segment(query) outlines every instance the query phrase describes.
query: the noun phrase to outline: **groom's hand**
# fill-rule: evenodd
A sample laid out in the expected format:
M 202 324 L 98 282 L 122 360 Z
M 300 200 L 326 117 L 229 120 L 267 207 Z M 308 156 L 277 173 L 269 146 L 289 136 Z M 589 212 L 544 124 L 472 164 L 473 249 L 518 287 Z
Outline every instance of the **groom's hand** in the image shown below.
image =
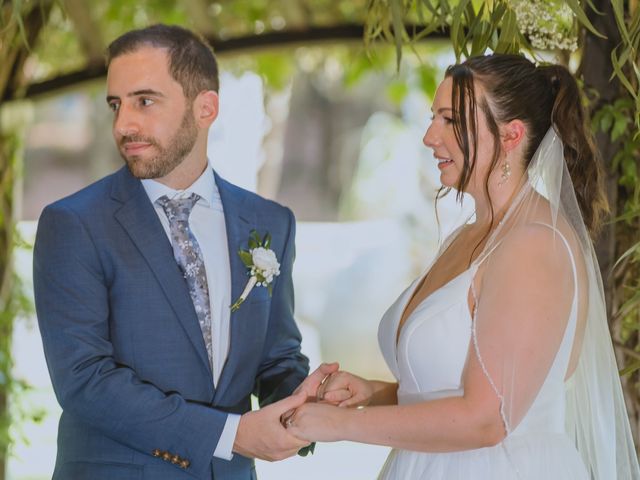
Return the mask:
M 316 401 L 319 389 L 323 382 L 333 374 L 339 370 L 339 365 L 337 361 L 332 363 L 323 363 L 313 372 L 294 390 L 293 395 L 300 393 L 304 393 L 309 401 Z M 291 417 L 295 410 L 295 408 L 293 408 L 283 414 L 281 418 L 281 423 L 285 424 L 287 419 Z
M 339 370 L 339 365 L 337 361 L 332 363 L 323 363 L 300 384 L 294 392 L 296 394 L 303 391 L 308 397 L 313 397 L 314 401 L 317 396 L 319 388 L 328 377 Z
M 333 374 L 339 370 L 339 365 L 336 361 L 332 363 L 323 363 L 300 384 L 293 394 L 304 393 L 308 401 L 316 402 L 319 389 L 323 382 Z M 304 447 L 297 452 L 299 455 L 305 457 L 309 454 L 314 452 L 315 448 L 315 443 L 312 443 Z M 290 409 L 281 416 L 281 423 L 286 426 L 288 421 L 294 413 L 296 409 Z
M 282 400 L 255 411 L 248 412 L 241 416 L 233 448 L 234 452 L 247 457 L 271 461 L 283 460 L 296 454 L 300 449 L 309 445 L 307 441 L 298 439 L 285 429 L 280 420 L 284 413 L 297 408 L 306 402 L 307 398 L 306 393 L 300 392 Z

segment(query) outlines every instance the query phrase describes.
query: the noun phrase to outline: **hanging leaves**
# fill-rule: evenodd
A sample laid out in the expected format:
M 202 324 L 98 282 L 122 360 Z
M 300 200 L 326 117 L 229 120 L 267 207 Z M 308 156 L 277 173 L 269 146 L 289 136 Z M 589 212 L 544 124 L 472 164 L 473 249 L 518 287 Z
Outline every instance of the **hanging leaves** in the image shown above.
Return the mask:
M 567 0 L 562 2 L 555 0 L 497 0 L 489 2 L 462 0 L 455 2 L 440 0 L 369 0 L 365 32 L 365 44 L 370 48 L 374 41 L 380 38 L 395 45 L 398 70 L 400 65 L 404 45 L 409 45 L 435 31 L 448 31 L 452 46 L 457 60 L 491 51 L 498 53 L 511 53 L 525 51 L 535 58 L 539 58 L 539 49 L 575 50 L 577 38 L 577 27 L 581 26 L 598 37 L 605 38 L 594 26 L 587 15 L 591 11 L 601 15 L 591 0 Z M 636 127 L 640 132 L 640 68 L 638 64 L 638 55 L 640 48 L 640 8 L 629 12 L 625 0 L 610 0 L 622 41 L 611 53 L 613 77 L 618 79 L 634 100 L 633 118 Z M 414 25 L 411 30 L 406 25 Z

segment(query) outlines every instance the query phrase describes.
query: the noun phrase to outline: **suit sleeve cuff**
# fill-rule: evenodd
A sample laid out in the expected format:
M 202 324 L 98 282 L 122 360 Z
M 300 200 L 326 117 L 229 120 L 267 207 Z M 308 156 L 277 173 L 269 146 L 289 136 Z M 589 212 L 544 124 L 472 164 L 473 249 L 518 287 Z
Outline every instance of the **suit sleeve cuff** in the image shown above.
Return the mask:
M 213 455 L 215 457 L 226 460 L 230 460 L 234 457 L 232 451 L 241 416 L 236 414 L 229 414 Z

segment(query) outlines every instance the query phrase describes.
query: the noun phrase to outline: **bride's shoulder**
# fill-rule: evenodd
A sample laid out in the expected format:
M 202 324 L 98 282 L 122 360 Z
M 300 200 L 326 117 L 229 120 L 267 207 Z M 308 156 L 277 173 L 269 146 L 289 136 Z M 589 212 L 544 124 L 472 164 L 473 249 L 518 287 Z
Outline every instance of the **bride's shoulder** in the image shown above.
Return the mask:
M 487 270 L 494 268 L 501 270 L 524 269 L 530 271 L 545 271 L 551 274 L 556 274 L 570 266 L 570 258 L 568 244 L 564 239 L 566 234 L 562 233 L 561 229 L 546 222 L 534 221 L 515 226 L 505 233 L 496 243 L 496 247 L 487 260 Z

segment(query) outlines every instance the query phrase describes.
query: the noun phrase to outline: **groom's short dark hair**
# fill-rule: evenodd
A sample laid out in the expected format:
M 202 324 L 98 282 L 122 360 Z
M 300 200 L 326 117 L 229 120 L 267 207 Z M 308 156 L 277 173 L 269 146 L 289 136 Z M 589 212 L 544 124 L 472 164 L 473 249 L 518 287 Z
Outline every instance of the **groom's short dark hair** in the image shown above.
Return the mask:
M 145 28 L 130 31 L 117 38 L 107 47 L 106 58 L 107 68 L 113 59 L 121 55 L 134 52 L 140 48 L 147 46 L 167 49 L 169 59 L 169 70 L 172 77 L 182 86 L 184 95 L 191 100 L 199 93 L 206 90 L 218 91 L 219 86 L 217 62 L 211 47 L 203 38 L 191 31 L 181 27 L 173 25 L 156 24 Z

